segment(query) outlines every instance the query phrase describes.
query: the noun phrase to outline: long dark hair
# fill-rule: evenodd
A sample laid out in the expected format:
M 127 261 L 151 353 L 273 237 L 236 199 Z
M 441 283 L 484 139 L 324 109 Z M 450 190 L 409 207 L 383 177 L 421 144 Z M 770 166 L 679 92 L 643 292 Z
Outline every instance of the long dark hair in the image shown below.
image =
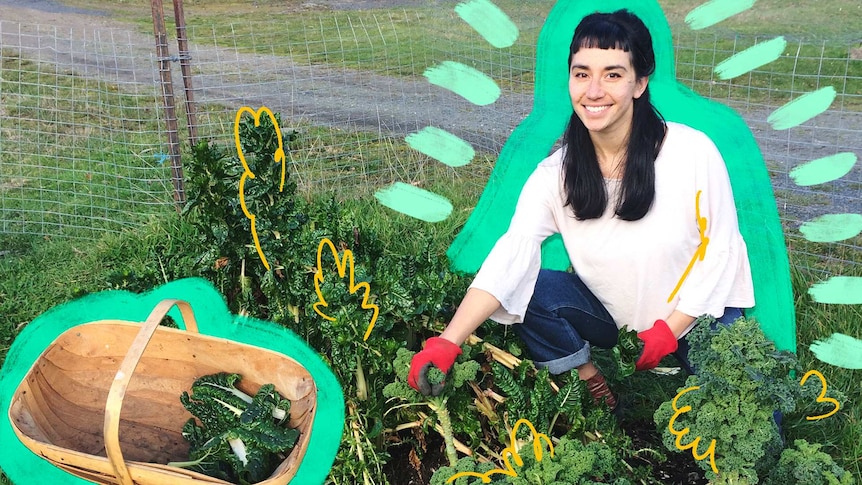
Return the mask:
M 651 103 L 648 85 L 640 97 L 633 100 L 633 115 L 630 134 L 627 142 L 621 192 L 616 203 L 615 214 L 623 220 L 631 221 L 640 219 L 646 215 L 655 198 L 655 172 L 654 163 L 660 150 L 666 127 L 662 117 Z M 565 144 L 563 170 L 567 206 L 571 206 L 578 220 L 600 218 L 605 211 L 608 198 L 594 145 L 587 129 L 574 111 L 564 135 Z M 638 80 L 651 75 L 655 69 L 655 60 L 651 36 L 647 28 L 639 18 L 627 10 L 619 10 L 612 13 L 596 13 L 586 16 L 576 28 L 570 48 L 569 66 L 575 53 L 582 48 L 619 49 L 629 53 Z

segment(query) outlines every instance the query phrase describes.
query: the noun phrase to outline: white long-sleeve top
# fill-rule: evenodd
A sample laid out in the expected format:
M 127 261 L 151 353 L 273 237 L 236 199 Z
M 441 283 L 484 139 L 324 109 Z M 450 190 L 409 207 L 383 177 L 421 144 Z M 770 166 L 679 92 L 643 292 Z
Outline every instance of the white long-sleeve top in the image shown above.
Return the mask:
M 550 235 L 560 233 L 573 268 L 580 278 L 606 308 L 618 326 L 642 331 L 650 328 L 656 319 L 665 319 L 675 310 L 694 317 L 709 314 L 717 318 L 723 315 L 725 307 L 748 308 L 754 306 L 754 294 L 746 246 L 739 232 L 736 210 L 725 164 L 713 142 L 703 133 L 685 125 L 669 122 L 666 137 L 655 163 L 655 200 L 647 214 L 638 221 L 625 221 L 615 216 L 614 211 L 622 180 L 604 179 L 609 198 L 606 210 L 601 218 L 580 221 L 575 218 L 572 209 L 563 205 L 565 200 L 562 167 L 564 146 L 540 163 L 524 185 L 508 230 L 497 242 L 470 285 L 491 293 L 503 305 L 491 316 L 492 320 L 505 324 L 521 323 L 534 289 L 541 262 L 540 245 Z M 702 243 L 697 217 L 697 204 L 700 217 L 706 219 L 705 236 L 709 239 L 703 260 L 697 260 L 673 298 L 668 301 Z

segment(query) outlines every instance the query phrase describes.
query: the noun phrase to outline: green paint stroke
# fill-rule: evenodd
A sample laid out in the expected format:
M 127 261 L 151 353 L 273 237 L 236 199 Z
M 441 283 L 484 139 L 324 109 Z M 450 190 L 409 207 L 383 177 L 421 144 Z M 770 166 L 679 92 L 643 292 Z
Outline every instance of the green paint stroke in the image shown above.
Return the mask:
M 734 78 L 771 62 L 779 58 L 788 44 L 782 36 L 769 41 L 760 43 L 746 49 L 719 63 L 714 69 L 719 78 L 725 80 Z
M 840 333 L 833 333 L 830 337 L 825 340 L 817 340 L 809 348 L 819 360 L 828 364 L 847 369 L 862 369 L 862 340 L 857 339 Z
M 851 152 L 844 152 L 813 160 L 793 169 L 789 174 L 796 184 L 800 186 L 810 186 L 824 183 L 839 179 L 849 173 L 857 161 L 856 155 Z
M 834 100 L 837 94 L 835 88 L 831 86 L 827 86 L 816 91 L 810 92 L 788 103 L 774 111 L 767 119 L 775 130 L 782 130 L 791 128 L 799 125 L 827 110 Z
M 809 241 L 816 242 L 835 242 L 840 241 L 854 237 L 862 231 L 862 215 L 850 213 L 843 214 L 830 214 L 822 216 L 802 224 L 800 230 Z
M 425 70 L 424 75 L 431 83 L 449 90 L 463 97 L 474 104 L 482 106 L 492 104 L 499 98 L 501 91 L 498 85 L 490 77 L 479 71 L 462 63 L 451 61 L 445 61 Z
M 489 0 L 473 0 L 460 3 L 455 7 L 455 12 L 493 46 L 497 48 L 506 48 L 514 44 L 520 34 L 518 28 L 500 8 Z
M 823 282 L 818 283 L 809 288 L 808 292 L 816 302 L 827 304 L 862 304 L 862 277 L 834 276 Z
M 685 21 L 691 29 L 696 30 L 702 29 L 713 25 L 748 9 L 754 5 L 755 0 L 711 0 L 695 8 L 686 16 Z
M 451 202 L 444 197 L 429 191 L 400 182 L 396 182 L 390 186 L 375 193 L 375 197 L 385 206 L 414 218 L 429 222 L 437 222 L 445 220 L 453 209 Z
M 449 132 L 435 127 L 429 126 L 416 133 L 412 133 L 405 137 L 405 141 L 414 149 L 451 167 L 458 167 L 468 165 L 475 155 L 474 149 L 468 142 Z

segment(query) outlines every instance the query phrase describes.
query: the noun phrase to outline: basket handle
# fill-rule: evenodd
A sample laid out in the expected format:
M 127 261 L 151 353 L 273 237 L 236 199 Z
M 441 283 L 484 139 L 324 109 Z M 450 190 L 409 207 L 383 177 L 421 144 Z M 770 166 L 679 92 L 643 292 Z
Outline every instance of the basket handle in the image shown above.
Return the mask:
M 134 485 L 122 454 L 119 441 L 119 425 L 122 403 L 132 375 L 141 358 L 144 351 L 163 318 L 173 306 L 177 306 L 181 313 L 187 332 L 198 333 L 196 321 L 189 303 L 181 300 L 167 299 L 157 304 L 140 328 L 116 374 L 109 391 L 107 399 L 103 430 L 106 453 L 120 485 Z

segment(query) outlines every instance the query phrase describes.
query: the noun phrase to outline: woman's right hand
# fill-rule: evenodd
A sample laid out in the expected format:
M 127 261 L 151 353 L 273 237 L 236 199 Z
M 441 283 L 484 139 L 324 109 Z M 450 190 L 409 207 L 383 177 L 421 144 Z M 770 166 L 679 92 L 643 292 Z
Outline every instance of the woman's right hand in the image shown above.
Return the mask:
M 449 372 L 455 360 L 462 352 L 460 346 L 450 341 L 440 337 L 432 337 L 426 340 L 424 349 L 416 354 L 412 359 L 408 377 L 408 384 L 424 395 L 438 396 L 442 391 L 445 381 L 433 385 L 428 382 L 427 374 L 432 364 L 445 374 Z

